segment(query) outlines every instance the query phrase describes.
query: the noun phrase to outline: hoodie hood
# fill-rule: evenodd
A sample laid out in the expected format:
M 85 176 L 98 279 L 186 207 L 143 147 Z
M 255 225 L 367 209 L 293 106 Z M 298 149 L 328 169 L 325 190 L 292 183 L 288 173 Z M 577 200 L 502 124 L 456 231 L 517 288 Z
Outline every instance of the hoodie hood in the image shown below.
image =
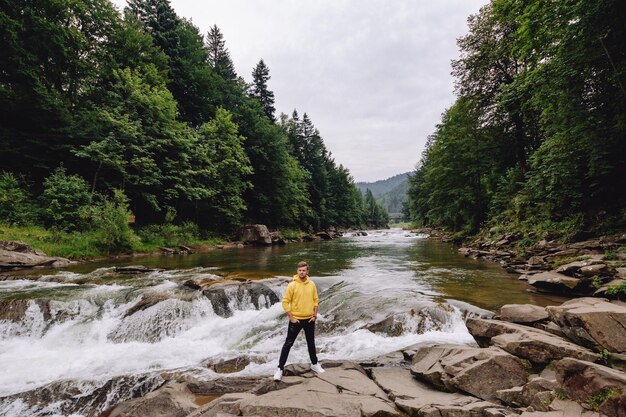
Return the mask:
M 293 281 L 294 281 L 301 284 L 308 284 L 310 281 L 308 274 L 305 281 L 302 281 L 296 273 L 293 277 Z

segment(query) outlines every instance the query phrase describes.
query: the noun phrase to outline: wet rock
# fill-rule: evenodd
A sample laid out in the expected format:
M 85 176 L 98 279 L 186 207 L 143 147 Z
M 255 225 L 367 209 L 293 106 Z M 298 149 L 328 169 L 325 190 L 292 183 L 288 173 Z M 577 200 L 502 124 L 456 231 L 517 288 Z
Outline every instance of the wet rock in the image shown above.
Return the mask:
M 626 417 L 626 373 L 600 365 L 570 358 L 566 358 L 556 363 L 557 380 L 561 389 L 565 392 L 570 399 L 596 407 L 600 411 L 610 417 Z
M 163 301 L 169 298 L 163 294 L 145 294 L 136 304 L 127 310 L 124 316 L 125 317 L 131 316 L 139 311 L 142 311 L 155 305 L 162 301 Z
M 269 231 L 266 225 L 259 224 L 255 224 L 253 225 L 247 225 L 243 226 L 239 229 L 238 236 L 239 236 L 238 240 L 242 241 L 243 243 L 259 245 L 272 245 L 272 239 Z
M 520 360 L 504 351 L 493 347 L 481 349 L 467 346 L 446 345 L 429 347 L 418 350 L 413 357 L 411 373 L 419 379 L 430 383 L 439 389 L 449 391 L 461 390 L 484 400 L 497 399 L 496 391 L 506 389 L 525 384 L 527 379 L 526 372 Z
M 138 274 L 151 272 L 156 270 L 156 269 L 145 267 L 147 266 L 137 265 L 133 265 L 131 266 L 127 266 L 117 267 L 115 268 L 115 272 L 121 274 Z
M 442 326 L 446 325 L 450 319 L 450 316 L 453 311 L 451 307 L 444 304 L 432 303 L 429 305 L 425 305 L 411 309 L 407 312 L 398 313 L 390 316 L 381 321 L 367 326 L 366 329 L 374 333 L 382 333 L 394 337 L 409 333 L 414 333 L 421 334 L 426 331 L 435 330 L 441 330 Z
M 540 321 L 547 320 L 549 316 L 545 308 L 528 304 L 509 304 L 501 307 L 500 314 L 501 321 L 502 320 L 515 323 L 532 323 Z
M 333 238 L 329 233 L 325 232 L 319 232 L 315 234 L 321 239 L 324 240 L 332 240 Z
M 496 346 L 514 355 L 537 364 L 546 364 L 552 361 L 566 357 L 573 357 L 593 361 L 598 356 L 591 351 L 559 337 L 541 330 L 511 323 L 493 320 L 475 319 L 468 319 L 466 323 L 469 331 L 481 346 Z
M 398 408 L 410 415 L 421 416 L 440 416 L 444 415 L 457 416 L 483 416 L 482 411 L 489 408 L 501 408 L 495 404 L 481 400 L 471 396 L 458 393 L 441 392 L 420 381 L 416 380 L 407 369 L 397 368 L 375 368 L 371 371 L 373 380 L 385 391 Z
M 188 389 L 186 384 L 176 383 L 170 383 L 140 398 L 121 403 L 112 410 L 108 417 L 142 417 L 146 416 L 157 417 L 185 417 L 199 406 L 194 401 L 194 396 Z
M 614 353 L 626 354 L 626 306 L 608 302 L 607 300 L 587 297 L 568 301 L 559 306 L 546 307 L 551 319 L 559 325 L 567 337 L 579 344 L 600 351 L 604 349 Z
M 398 366 L 408 364 L 408 359 L 401 350 L 387 354 L 378 356 L 372 359 L 367 361 L 363 361 L 359 362 L 360 365 L 366 367 L 373 367 L 394 366 Z
M 272 244 L 275 245 L 284 245 L 286 244 L 286 240 L 284 238 L 280 233 L 281 232 L 272 232 L 270 233 Z
M 233 313 L 233 307 L 244 309 L 252 307 L 258 309 L 269 307 L 279 301 L 278 296 L 266 285 L 260 282 L 250 282 L 224 281 L 210 286 L 202 291 L 204 295 L 211 301 L 214 311 L 218 315 L 224 317 L 230 317 Z
M 32 300 L 24 299 L 17 299 L 15 300 L 0 300 L 0 320 L 5 320 L 15 322 L 19 322 L 24 319 L 28 310 L 32 308 L 37 308 L 42 312 L 44 320 L 47 321 L 51 319 L 50 300 L 46 299 L 36 299 Z
M 154 375 L 135 375 L 116 377 L 107 381 L 84 381 L 76 382 L 68 380 L 54 382 L 33 390 L 13 395 L 8 397 L 0 398 L 0 408 L 5 404 L 9 404 L 16 401 L 26 404 L 32 414 L 51 408 L 55 410 L 54 415 L 80 415 L 86 417 L 100 417 L 104 411 L 107 416 L 110 408 L 122 402 L 142 396 L 163 384 L 163 379 Z M 48 413 L 41 413 L 41 415 L 51 415 Z

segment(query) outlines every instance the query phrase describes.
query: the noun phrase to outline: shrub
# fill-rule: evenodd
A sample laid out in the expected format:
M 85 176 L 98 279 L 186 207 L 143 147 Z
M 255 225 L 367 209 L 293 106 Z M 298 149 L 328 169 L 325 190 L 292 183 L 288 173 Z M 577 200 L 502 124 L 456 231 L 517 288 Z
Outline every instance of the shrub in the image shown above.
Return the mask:
M 85 211 L 85 216 L 91 224 L 96 236 L 96 245 L 98 249 L 107 254 L 120 253 L 131 251 L 138 242 L 137 236 L 135 235 L 128 222 L 131 213 L 128 208 L 128 199 L 122 190 L 114 190 L 113 198 L 102 197 L 100 202 L 94 205 Z
M 11 225 L 24 225 L 32 222 L 36 216 L 35 212 L 35 208 L 31 201 L 29 194 L 22 187 L 18 179 L 12 173 L 0 171 L 0 218 L 5 223 Z
M 44 190 L 40 198 L 43 207 L 42 214 L 45 225 L 49 227 L 54 226 L 64 230 L 77 230 L 81 229 L 85 226 L 84 217 L 81 213 L 86 209 L 90 202 L 89 186 L 83 178 L 77 175 L 68 175 L 64 167 L 60 165 L 44 182 Z

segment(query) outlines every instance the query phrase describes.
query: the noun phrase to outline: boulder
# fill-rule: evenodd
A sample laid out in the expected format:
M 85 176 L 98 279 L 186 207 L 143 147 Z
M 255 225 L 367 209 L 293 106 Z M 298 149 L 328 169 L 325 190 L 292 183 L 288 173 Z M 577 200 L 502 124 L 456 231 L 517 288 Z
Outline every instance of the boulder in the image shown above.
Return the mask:
M 16 299 L 14 300 L 0 300 L 0 320 L 5 320 L 15 322 L 19 322 L 24 319 L 28 310 L 36 306 L 42 313 L 45 321 L 49 321 L 51 317 L 50 304 L 50 300 L 46 299 L 36 299 L 32 300 L 24 299 Z
M 211 360 L 205 361 L 203 364 L 213 371 L 217 373 L 225 374 L 239 372 L 246 368 L 253 360 L 258 358 L 252 358 L 247 355 L 243 355 L 232 358 L 227 359 Z
M 413 357 L 411 373 L 419 379 L 427 382 L 442 390 L 451 391 L 463 391 L 482 399 L 487 400 L 497 399 L 496 394 L 498 390 L 506 389 L 526 383 L 527 377 L 526 372 L 520 360 L 504 351 L 494 347 L 482 349 L 467 346 L 447 345 L 426 347 L 417 351 Z
M 0 241 L 0 270 L 6 270 L 23 268 L 44 267 L 63 267 L 68 265 L 72 262 L 69 259 L 57 257 L 47 257 L 42 251 L 34 250 L 28 244 L 16 241 Z
M 142 417 L 146 416 L 157 417 L 185 417 L 199 406 L 194 403 L 194 395 L 187 388 L 186 384 L 176 383 L 170 383 L 142 397 L 122 403 L 115 407 L 108 416 L 111 417 Z
M 242 226 L 239 230 L 238 235 L 238 239 L 244 243 L 259 245 L 272 245 L 272 239 L 269 231 L 266 225 L 259 224 L 255 224 L 253 225 L 248 225 Z
M 501 321 L 502 320 L 515 323 L 532 323 L 547 320 L 549 316 L 545 308 L 528 304 L 508 304 L 501 307 L 500 314 Z
M 605 274 L 608 272 L 608 268 L 606 264 L 602 263 L 598 263 L 600 264 L 591 265 L 580 268 L 580 272 L 583 276 L 588 277 L 592 277 Z
M 331 240 L 334 238 L 327 232 L 322 232 L 324 231 L 316 233 L 316 236 L 323 240 Z
M 587 404 L 610 417 L 626 417 L 626 373 L 600 365 L 571 358 L 566 358 L 556 363 L 557 380 L 560 387 L 570 399 Z
M 572 276 L 579 272 L 581 268 L 598 264 L 602 264 L 602 261 L 595 259 L 589 259 L 587 260 L 577 261 L 566 264 L 559 266 L 556 270 L 557 273 L 561 273 L 570 276 Z
M 496 346 L 509 353 L 537 364 L 546 364 L 552 361 L 566 357 L 573 357 L 585 360 L 594 360 L 598 357 L 594 352 L 545 331 L 516 324 L 494 320 L 476 319 L 468 319 L 466 323 L 469 331 L 481 346 Z
M 579 344 L 600 351 L 605 349 L 613 353 L 626 354 L 626 306 L 608 302 L 608 300 L 588 297 L 570 300 L 559 306 L 546 307 L 551 319 L 559 325 L 567 337 Z
M 211 302 L 215 313 L 220 316 L 225 317 L 230 317 L 233 313 L 233 307 L 236 309 L 248 309 L 253 308 L 258 310 L 262 308 L 267 308 L 279 301 L 278 295 L 266 285 L 260 282 L 251 281 L 247 282 L 229 281 L 231 280 L 213 284 L 202 291 L 203 295 L 207 297 Z
M 551 271 L 545 271 L 531 276 L 527 279 L 529 284 L 541 291 L 568 294 L 573 294 L 582 292 L 586 289 L 581 280 Z
M 507 405 L 515 407 L 528 407 L 534 400 L 537 394 L 544 392 L 552 392 L 556 387 L 556 381 L 552 381 L 539 377 L 533 379 L 522 387 L 514 387 L 509 389 L 497 391 L 496 396 Z
M 420 381 L 416 380 L 407 369 L 392 367 L 394 368 L 375 368 L 370 372 L 375 383 L 385 391 L 398 408 L 410 415 L 426 416 L 430 415 L 439 416 L 443 415 L 466 416 L 483 416 L 482 411 L 489 408 L 500 408 L 495 404 L 481 400 L 471 396 L 458 393 L 441 392 Z

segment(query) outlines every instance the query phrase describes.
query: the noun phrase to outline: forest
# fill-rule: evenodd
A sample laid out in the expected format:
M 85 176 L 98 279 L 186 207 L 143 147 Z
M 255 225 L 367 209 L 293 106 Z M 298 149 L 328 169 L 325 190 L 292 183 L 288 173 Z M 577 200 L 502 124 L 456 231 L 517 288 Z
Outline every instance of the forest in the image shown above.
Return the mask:
M 457 40 L 461 55 L 451 65 L 455 79 L 457 100 L 443 114 L 410 178 L 409 211 L 413 222 L 449 229 L 462 237 L 493 228 L 526 233 L 527 238 L 538 240 L 547 237 L 567 239 L 625 230 L 626 226 L 626 93 L 626 8 L 618 1 L 605 0 L 590 2 L 579 1 L 494 0 L 468 19 L 469 33 Z
M 166 225 L 191 230 L 195 234 L 210 233 L 226 236 L 244 223 L 262 223 L 273 229 L 286 228 L 313 232 L 330 227 L 381 227 L 380 206 L 372 199 L 363 199 L 346 167 L 337 164 L 324 144 L 322 136 L 307 114 L 276 115 L 274 93 L 269 89 L 270 69 L 261 58 L 251 72 L 253 82 L 249 84 L 236 71 L 220 29 L 214 25 L 205 35 L 191 21 L 176 14 L 168 0 L 130 0 L 122 13 L 108 0 L 13 1 L 0 0 L 0 104 L 3 111 L 0 126 L 0 220 L 7 225 L 34 225 L 67 233 L 105 229 L 100 236 L 108 253 L 132 249 L 134 237 L 126 219 L 133 219 L 135 229 Z

